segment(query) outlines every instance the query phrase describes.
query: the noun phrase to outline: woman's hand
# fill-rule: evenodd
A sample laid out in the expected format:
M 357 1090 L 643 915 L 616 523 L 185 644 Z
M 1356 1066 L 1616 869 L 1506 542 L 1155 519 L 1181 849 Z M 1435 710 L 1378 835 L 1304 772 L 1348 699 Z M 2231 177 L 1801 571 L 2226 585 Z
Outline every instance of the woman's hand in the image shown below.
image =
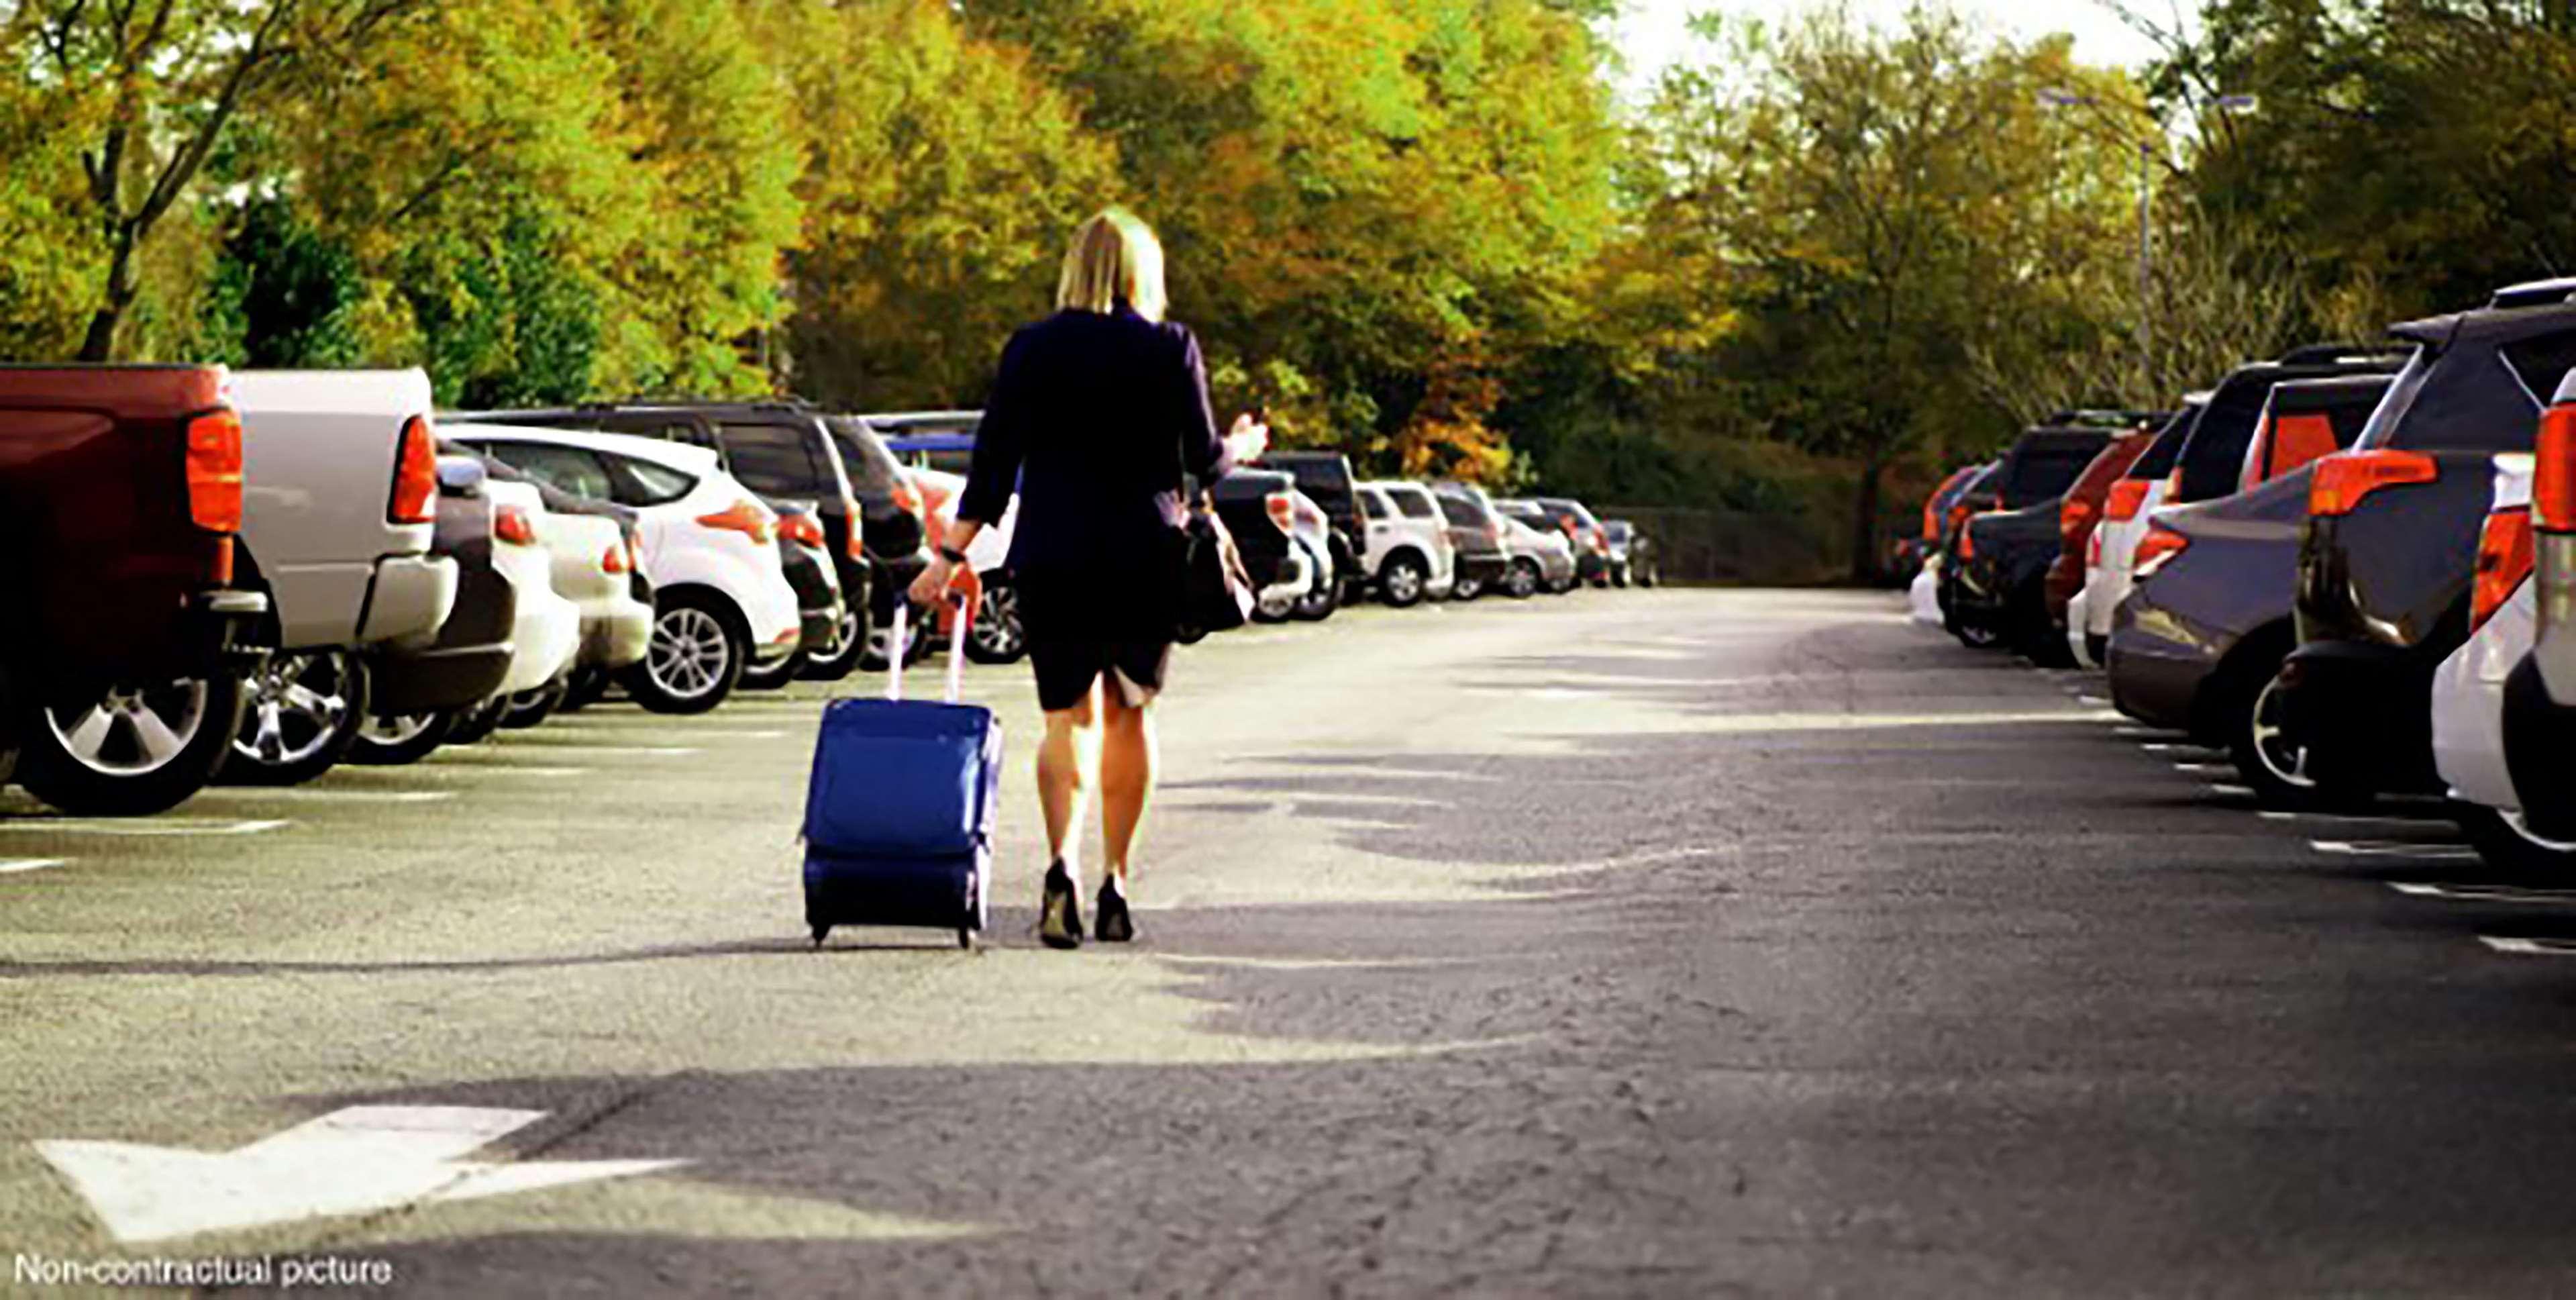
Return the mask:
M 1251 413 L 1247 412 L 1238 415 L 1225 439 L 1230 457 L 1239 465 L 1259 459 L 1266 451 L 1269 444 L 1269 428 L 1265 422 L 1258 421 Z
M 908 599 L 917 607 L 939 606 L 950 588 L 956 584 L 959 567 L 944 557 L 934 557 L 928 566 L 916 578 L 908 590 Z

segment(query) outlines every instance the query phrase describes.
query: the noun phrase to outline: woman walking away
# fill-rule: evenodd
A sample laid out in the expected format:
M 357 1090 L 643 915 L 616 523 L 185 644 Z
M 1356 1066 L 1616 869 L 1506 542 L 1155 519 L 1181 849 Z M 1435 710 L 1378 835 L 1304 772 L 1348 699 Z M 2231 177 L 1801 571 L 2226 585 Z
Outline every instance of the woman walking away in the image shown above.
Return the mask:
M 1095 938 L 1116 943 L 1134 938 L 1127 888 L 1133 850 L 1155 778 L 1157 747 L 1150 707 L 1164 684 L 1173 639 L 1184 469 L 1205 485 L 1266 448 L 1267 431 L 1245 415 L 1222 440 L 1214 430 L 1200 348 L 1186 327 L 1166 321 L 1161 247 L 1149 227 L 1130 213 L 1111 208 L 1078 227 L 1062 267 L 1056 314 L 1016 332 L 1003 351 L 952 527 L 909 595 L 916 604 L 936 603 L 965 570 L 965 548 L 1019 493 L 1019 516 L 1009 558 L 1045 724 L 1036 774 L 1050 851 L 1041 904 L 1040 937 L 1052 948 L 1078 948 L 1083 940 L 1077 851 L 1089 794 L 1099 790 L 1105 861 L 1095 907 Z

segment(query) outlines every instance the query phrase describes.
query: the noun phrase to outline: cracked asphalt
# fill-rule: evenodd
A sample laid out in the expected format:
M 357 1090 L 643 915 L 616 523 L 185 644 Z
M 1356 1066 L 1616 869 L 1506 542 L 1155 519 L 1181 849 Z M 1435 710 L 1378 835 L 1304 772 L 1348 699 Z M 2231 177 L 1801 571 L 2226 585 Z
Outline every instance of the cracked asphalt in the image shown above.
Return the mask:
M 1029 936 L 1040 858 L 1027 767 L 1037 718 L 1024 669 L 975 669 L 968 692 L 1002 711 L 1010 747 L 995 942 L 969 955 L 935 932 L 842 931 L 817 953 L 803 936 L 793 840 L 822 687 L 751 697 L 703 719 L 660 719 L 616 703 L 406 770 L 341 770 L 303 791 L 219 790 L 157 822 L 101 826 L 0 807 L 0 861 L 57 863 L 0 876 L 0 1254 L 75 1258 L 333 1253 L 389 1262 L 400 1295 L 1140 1294 L 1966 1295 L 2544 1292 L 2567 1288 L 2576 1208 L 2576 968 L 2547 944 L 2576 937 L 2567 896 L 2423 896 L 2477 875 L 2426 809 L 2355 824 L 2260 819 L 2191 753 L 2148 748 L 2074 693 L 2084 682 L 1959 649 L 1876 593 L 1667 590 L 1343 614 L 1326 624 L 1256 629 L 1183 651 L 1164 710 L 1165 774 L 1138 893 L 1141 945 L 1053 954 Z M 637 1177 L 121 1246 L 31 1144 L 77 1137 L 222 1152 L 353 1104 L 543 1110 L 488 1158 L 686 1162 Z

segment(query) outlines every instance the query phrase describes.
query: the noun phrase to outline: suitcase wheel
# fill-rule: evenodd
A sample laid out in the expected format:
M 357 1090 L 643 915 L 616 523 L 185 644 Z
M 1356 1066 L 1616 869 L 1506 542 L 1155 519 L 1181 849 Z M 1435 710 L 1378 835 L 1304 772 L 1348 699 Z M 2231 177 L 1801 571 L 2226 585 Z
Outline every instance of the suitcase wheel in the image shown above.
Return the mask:
M 816 925 L 811 930 L 813 947 L 818 949 L 822 946 L 831 927 L 827 925 Z
M 960 949 L 972 951 L 975 946 L 974 934 L 971 928 L 961 925 L 958 930 L 958 938 Z

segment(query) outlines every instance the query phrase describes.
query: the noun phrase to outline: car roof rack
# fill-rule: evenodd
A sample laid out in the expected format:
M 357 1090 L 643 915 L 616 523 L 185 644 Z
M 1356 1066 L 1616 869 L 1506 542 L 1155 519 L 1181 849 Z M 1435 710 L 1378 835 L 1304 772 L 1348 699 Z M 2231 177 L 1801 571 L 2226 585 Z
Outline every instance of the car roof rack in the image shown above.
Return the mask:
M 2369 361 L 2382 359 L 2405 350 L 2386 342 L 2373 343 L 2322 343 L 2296 347 L 2279 357 L 2275 363 L 2281 365 L 2315 365 L 2349 361 Z

